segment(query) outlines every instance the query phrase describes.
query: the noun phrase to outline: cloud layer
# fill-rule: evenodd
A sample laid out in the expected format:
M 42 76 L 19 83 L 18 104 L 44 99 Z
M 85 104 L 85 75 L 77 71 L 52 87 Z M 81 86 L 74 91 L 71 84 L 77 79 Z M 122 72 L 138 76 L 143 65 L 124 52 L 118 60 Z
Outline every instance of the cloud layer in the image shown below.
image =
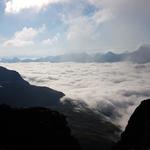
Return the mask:
M 12 38 L 8 39 L 9 40 L 4 41 L 3 46 L 6 47 L 20 47 L 29 46 L 34 44 L 34 38 L 38 36 L 38 34 L 42 33 L 45 29 L 45 25 L 43 25 L 43 26 L 36 29 L 36 28 L 29 27 L 28 29 L 28 27 L 24 27 L 21 31 L 17 31 Z
M 33 1 L 29 0 L 9 0 L 6 2 L 6 6 L 5 11 L 7 13 L 19 13 L 21 11 L 28 9 L 35 9 L 36 12 L 37 10 L 37 12 L 47 7 L 48 5 L 57 3 L 61 3 L 66 1 L 68 0 L 31 0 Z
M 85 102 L 92 108 L 97 111 L 101 112 L 109 119 L 123 127 L 125 126 L 129 117 L 141 100 L 150 97 L 150 82 L 149 78 L 150 70 L 150 63 L 146 64 L 117 63 L 110 64 L 106 63 L 102 64 L 92 63 L 85 63 L 87 64 L 79 63 L 20 63 L 16 64 L 0 64 L 3 66 L 19 71 L 25 79 L 34 84 L 39 85 L 44 85 L 61 91 L 65 93 L 67 97 L 77 100 L 81 100 Z

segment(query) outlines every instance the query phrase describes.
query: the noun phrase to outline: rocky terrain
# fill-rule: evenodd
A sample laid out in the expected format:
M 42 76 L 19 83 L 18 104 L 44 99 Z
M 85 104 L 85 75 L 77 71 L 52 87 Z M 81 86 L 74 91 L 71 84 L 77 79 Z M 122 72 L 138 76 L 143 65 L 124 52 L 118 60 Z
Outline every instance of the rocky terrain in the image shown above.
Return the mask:
M 24 106 L 22 107 L 29 106 L 41 106 L 46 107 L 60 104 L 60 98 L 64 96 L 64 93 L 60 92 L 57 91 L 46 87 L 42 87 L 36 86 L 30 84 L 22 78 L 18 72 L 11 70 L 5 69 L 7 68 L 0 67 L 0 104 L 4 104 L 3 103 L 13 106 Z
M 149 150 L 150 148 L 150 99 L 142 101 L 142 102 L 136 109 L 129 120 L 128 124 L 124 132 L 122 133 L 120 141 L 113 147 L 113 150 Z
M 7 68 L 0 67 L 0 104 L 6 104 L 12 107 L 26 108 L 29 107 L 44 107 L 49 108 L 53 110 L 57 110 L 59 112 L 63 114 L 67 117 L 68 125 L 70 127 L 72 135 L 77 138 L 83 150 L 97 150 L 99 149 L 104 150 L 109 150 L 114 143 L 118 140 L 120 129 L 116 126 L 107 120 L 100 112 L 98 114 L 91 109 L 83 102 L 74 102 L 71 100 L 66 100 L 62 103 L 59 99 L 66 95 L 61 92 L 45 87 L 41 87 L 32 85 L 23 79 L 19 73 L 15 71 L 6 69 Z M 26 109 L 21 110 L 17 110 L 18 114 L 22 113 Z M 17 118 L 19 119 L 19 114 Z M 8 123 L 11 125 L 11 122 Z M 33 122 L 31 125 L 35 123 Z M 17 131 L 17 127 L 15 130 Z M 23 132 L 25 131 L 21 131 L 21 133 Z M 24 128 L 21 129 L 24 130 Z M 31 110 L 33 109 L 28 109 Z
M 77 141 L 71 134 L 70 128 L 68 127 L 67 122 L 64 115 L 61 114 L 55 111 L 51 111 L 50 109 L 37 107 L 33 108 L 12 108 L 6 105 L 0 105 L 0 149 L 11 150 L 36 150 L 34 149 L 40 150 L 44 150 L 48 149 L 59 150 L 65 149 L 68 150 L 72 149 L 73 150 L 80 150 L 80 147 Z

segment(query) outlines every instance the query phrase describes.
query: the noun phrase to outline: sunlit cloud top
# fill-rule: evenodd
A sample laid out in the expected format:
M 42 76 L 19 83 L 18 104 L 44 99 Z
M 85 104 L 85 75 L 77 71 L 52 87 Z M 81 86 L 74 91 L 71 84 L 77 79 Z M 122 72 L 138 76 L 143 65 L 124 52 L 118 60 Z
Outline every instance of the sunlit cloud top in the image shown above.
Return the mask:
M 6 6 L 5 11 L 7 13 L 18 13 L 23 10 L 28 9 L 36 9 L 34 10 L 39 11 L 47 7 L 48 5 L 57 3 L 61 2 L 61 3 L 66 1 L 68 0 L 9 0 L 6 2 Z
M 149 8 L 150 4 L 150 0 L 133 0 L 131 1 L 121 0 L 55 0 L 0 0 L 0 55 L 3 56 L 39 56 L 54 55 L 62 53 L 71 53 L 84 51 L 85 52 L 92 52 L 97 51 L 101 52 L 106 51 L 113 51 L 118 52 L 127 51 L 131 51 L 135 50 L 138 46 L 144 43 L 150 43 L 150 28 L 149 30 L 150 22 L 150 10 Z

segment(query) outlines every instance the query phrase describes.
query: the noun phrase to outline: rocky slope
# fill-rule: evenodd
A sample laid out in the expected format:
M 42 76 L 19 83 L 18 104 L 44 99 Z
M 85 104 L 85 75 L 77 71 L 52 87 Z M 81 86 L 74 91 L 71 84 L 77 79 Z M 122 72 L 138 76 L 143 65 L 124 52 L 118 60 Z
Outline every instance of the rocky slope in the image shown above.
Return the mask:
M 69 100 L 65 100 L 63 104 L 63 107 L 59 108 L 58 110 L 67 116 L 67 118 L 69 125 L 72 130 L 72 134 L 78 139 L 82 149 L 85 150 L 110 150 L 110 149 L 115 142 L 119 139 L 119 135 L 121 131 L 118 127 L 107 120 L 100 112 L 98 113 L 97 113 L 88 107 L 83 101 L 78 101 L 74 100 L 67 99 Z
M 80 150 L 80 147 L 76 139 L 71 136 L 70 128 L 67 126 L 67 122 L 64 116 L 64 115 L 46 108 L 12 108 L 6 105 L 0 105 L 0 149 L 11 150 L 45 150 L 49 149 L 56 150 L 63 150 L 61 149 L 70 150 Z
M 64 94 L 55 90 L 46 87 L 42 87 L 31 85 L 21 77 L 19 73 L 15 71 L 6 69 L 7 68 L 0 67 L 0 104 L 4 104 L 2 103 L 8 104 L 12 106 L 41 106 L 46 107 L 60 104 L 60 98 L 64 96 Z
M 113 147 L 113 150 L 149 150 L 150 148 L 150 99 L 146 100 L 144 100 L 136 109 L 129 120 L 128 124 L 124 132 L 122 133 L 120 141 Z
M 110 122 L 107 121 L 101 113 L 96 113 L 88 107 L 85 103 L 77 101 L 73 102 L 72 100 L 67 100 L 63 103 L 60 102 L 60 98 L 61 98 L 65 95 L 61 92 L 59 92 L 49 88 L 45 87 L 41 87 L 32 85 L 25 81 L 20 75 L 20 74 L 15 71 L 9 70 L 5 68 L 1 67 L 0 68 L 0 104 L 7 104 L 11 106 L 18 107 L 33 107 L 37 106 L 42 107 L 48 107 L 54 110 L 56 110 L 64 114 L 67 118 L 68 123 L 74 137 L 76 137 L 79 141 L 83 150 L 100 150 L 98 149 L 105 150 L 109 150 L 110 148 L 118 138 L 118 132 L 120 132 L 119 128 L 114 125 Z

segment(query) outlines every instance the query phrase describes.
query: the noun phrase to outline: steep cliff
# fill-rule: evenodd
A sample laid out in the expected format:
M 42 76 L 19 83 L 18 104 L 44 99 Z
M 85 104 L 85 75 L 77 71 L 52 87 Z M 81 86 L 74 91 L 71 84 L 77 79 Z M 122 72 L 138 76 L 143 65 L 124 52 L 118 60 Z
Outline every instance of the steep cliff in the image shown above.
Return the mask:
M 150 99 L 142 101 L 142 102 L 136 109 L 129 120 L 128 124 L 124 132 L 122 133 L 120 141 L 113 147 L 113 150 L 149 150 L 150 148 Z
M 64 115 L 61 114 L 56 111 L 51 111 L 50 109 L 38 107 L 32 108 L 12 108 L 6 105 L 0 105 L 0 149 L 11 150 L 37 150 L 35 149 L 42 150 L 63 150 L 61 149 L 70 150 L 78 150 L 80 149 L 79 145 L 77 141 L 71 134 L 70 129 L 67 125 L 67 123 Z
M 35 86 L 30 84 L 22 78 L 18 72 L 11 70 L 5 69 L 7 68 L 0 67 L 0 104 L 4 104 L 3 103 L 13 106 L 41 106 L 45 107 L 59 105 L 60 103 L 60 98 L 64 96 L 64 93 L 58 91 L 45 87 Z

